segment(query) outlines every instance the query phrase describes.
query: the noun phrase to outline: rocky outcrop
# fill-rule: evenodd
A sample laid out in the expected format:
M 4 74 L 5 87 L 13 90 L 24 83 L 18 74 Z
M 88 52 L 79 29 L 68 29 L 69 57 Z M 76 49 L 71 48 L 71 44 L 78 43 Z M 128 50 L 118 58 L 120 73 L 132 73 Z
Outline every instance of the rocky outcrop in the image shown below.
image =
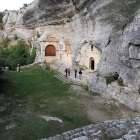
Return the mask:
M 111 76 L 117 73 L 123 80 L 125 86 L 132 90 L 133 98 L 132 103 L 126 102 L 127 96 L 123 96 L 122 101 L 123 103 L 132 108 L 138 110 L 140 105 L 133 105 L 136 104 L 140 104 L 138 99 L 140 88 L 140 35 L 139 37 L 140 31 L 140 2 L 137 0 L 134 1 L 130 0 L 125 1 L 107 0 L 41 0 L 35 0 L 31 6 L 26 8 L 21 9 L 17 12 L 11 12 L 6 14 L 4 18 L 6 33 L 5 31 L 4 36 L 16 34 L 27 41 L 32 39 L 36 34 L 37 30 L 41 36 L 40 38 L 36 38 L 38 42 L 48 37 L 54 37 L 56 38 L 65 37 L 65 40 L 72 43 L 73 54 L 73 67 L 78 61 L 78 57 L 80 48 L 84 46 L 85 43 L 88 43 L 94 46 L 100 50 L 102 56 L 100 61 L 98 64 L 98 73 L 102 76 L 97 78 L 93 76 L 88 80 L 89 86 L 92 91 L 101 93 L 103 95 L 108 92 L 108 94 L 111 94 L 108 88 L 112 88 L 106 85 L 103 77 L 107 76 Z M 15 25 L 9 25 L 14 22 L 16 22 Z M 15 30 L 11 32 L 11 28 L 15 28 Z M 121 98 L 115 97 L 119 100 Z
M 114 99 L 118 101 L 123 104 L 124 104 L 133 110 L 137 110 L 137 112 L 140 108 L 140 99 L 139 92 L 136 92 L 135 88 L 131 87 L 123 86 L 119 86 L 117 82 L 117 81 L 112 82 L 112 83 L 107 85 L 106 83 L 106 79 L 103 77 L 99 76 L 96 74 L 92 74 L 87 77 L 88 88 L 89 86 L 90 91 L 101 94 L 103 96 L 109 99 Z
M 44 139 L 40 139 L 43 140 L 55 140 L 53 139 L 62 140 L 94 140 L 92 139 L 101 140 L 110 140 L 108 139 L 115 140 L 135 140 L 140 139 L 140 126 L 139 128 L 140 119 L 139 117 L 128 120 L 123 119 L 121 120 L 106 121 L 100 124 L 93 125 L 93 124 L 81 128 L 77 128 L 77 129 L 66 132 L 60 135 L 56 135 L 56 136 Z

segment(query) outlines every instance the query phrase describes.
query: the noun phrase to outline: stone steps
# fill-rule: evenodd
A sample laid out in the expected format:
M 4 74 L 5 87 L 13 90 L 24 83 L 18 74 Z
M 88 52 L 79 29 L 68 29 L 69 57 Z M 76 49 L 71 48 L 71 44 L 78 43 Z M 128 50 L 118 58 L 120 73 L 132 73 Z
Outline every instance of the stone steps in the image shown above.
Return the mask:
M 66 76 L 62 74 L 59 74 L 54 76 L 65 84 L 72 84 L 70 83 L 78 85 L 82 85 L 86 86 L 87 84 L 83 82 L 77 81 L 75 81 L 68 77 L 64 77 Z
M 80 128 L 74 129 L 76 130 L 71 130 L 67 132 L 65 132 L 60 135 L 59 134 L 53 137 L 48 138 L 44 139 L 40 139 L 43 140 L 105 140 L 109 139 L 116 140 L 139 140 L 140 136 L 140 117 L 136 117 L 138 118 L 134 118 L 127 120 L 129 119 L 114 120 L 110 121 L 106 121 L 102 123 L 98 124 L 91 124 L 91 125 Z

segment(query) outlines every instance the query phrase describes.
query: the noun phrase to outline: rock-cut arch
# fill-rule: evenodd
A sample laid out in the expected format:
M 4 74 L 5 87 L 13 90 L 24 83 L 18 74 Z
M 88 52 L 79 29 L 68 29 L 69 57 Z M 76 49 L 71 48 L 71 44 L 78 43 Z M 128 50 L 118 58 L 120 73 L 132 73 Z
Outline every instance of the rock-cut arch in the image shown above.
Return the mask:
M 45 56 L 56 56 L 56 50 L 55 46 L 51 45 L 47 45 L 49 46 L 46 46 L 45 52 Z

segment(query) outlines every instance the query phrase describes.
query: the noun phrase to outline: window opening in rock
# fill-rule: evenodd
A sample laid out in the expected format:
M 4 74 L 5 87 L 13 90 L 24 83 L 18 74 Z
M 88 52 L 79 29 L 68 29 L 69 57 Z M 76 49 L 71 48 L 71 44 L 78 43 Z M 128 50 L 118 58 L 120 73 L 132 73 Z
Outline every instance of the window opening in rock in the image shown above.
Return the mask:
M 91 45 L 91 51 L 93 51 L 93 45 Z

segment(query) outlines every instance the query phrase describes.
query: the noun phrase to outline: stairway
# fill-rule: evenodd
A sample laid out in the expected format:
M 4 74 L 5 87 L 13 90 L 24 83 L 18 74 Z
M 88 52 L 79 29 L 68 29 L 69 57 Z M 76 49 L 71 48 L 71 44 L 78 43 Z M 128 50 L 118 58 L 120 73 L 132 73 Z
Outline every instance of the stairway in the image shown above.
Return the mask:
M 75 80 L 69 77 L 67 77 L 63 74 L 56 74 L 58 75 L 54 75 L 54 76 L 65 84 L 71 84 L 80 85 L 87 86 L 87 83 L 85 82 Z

